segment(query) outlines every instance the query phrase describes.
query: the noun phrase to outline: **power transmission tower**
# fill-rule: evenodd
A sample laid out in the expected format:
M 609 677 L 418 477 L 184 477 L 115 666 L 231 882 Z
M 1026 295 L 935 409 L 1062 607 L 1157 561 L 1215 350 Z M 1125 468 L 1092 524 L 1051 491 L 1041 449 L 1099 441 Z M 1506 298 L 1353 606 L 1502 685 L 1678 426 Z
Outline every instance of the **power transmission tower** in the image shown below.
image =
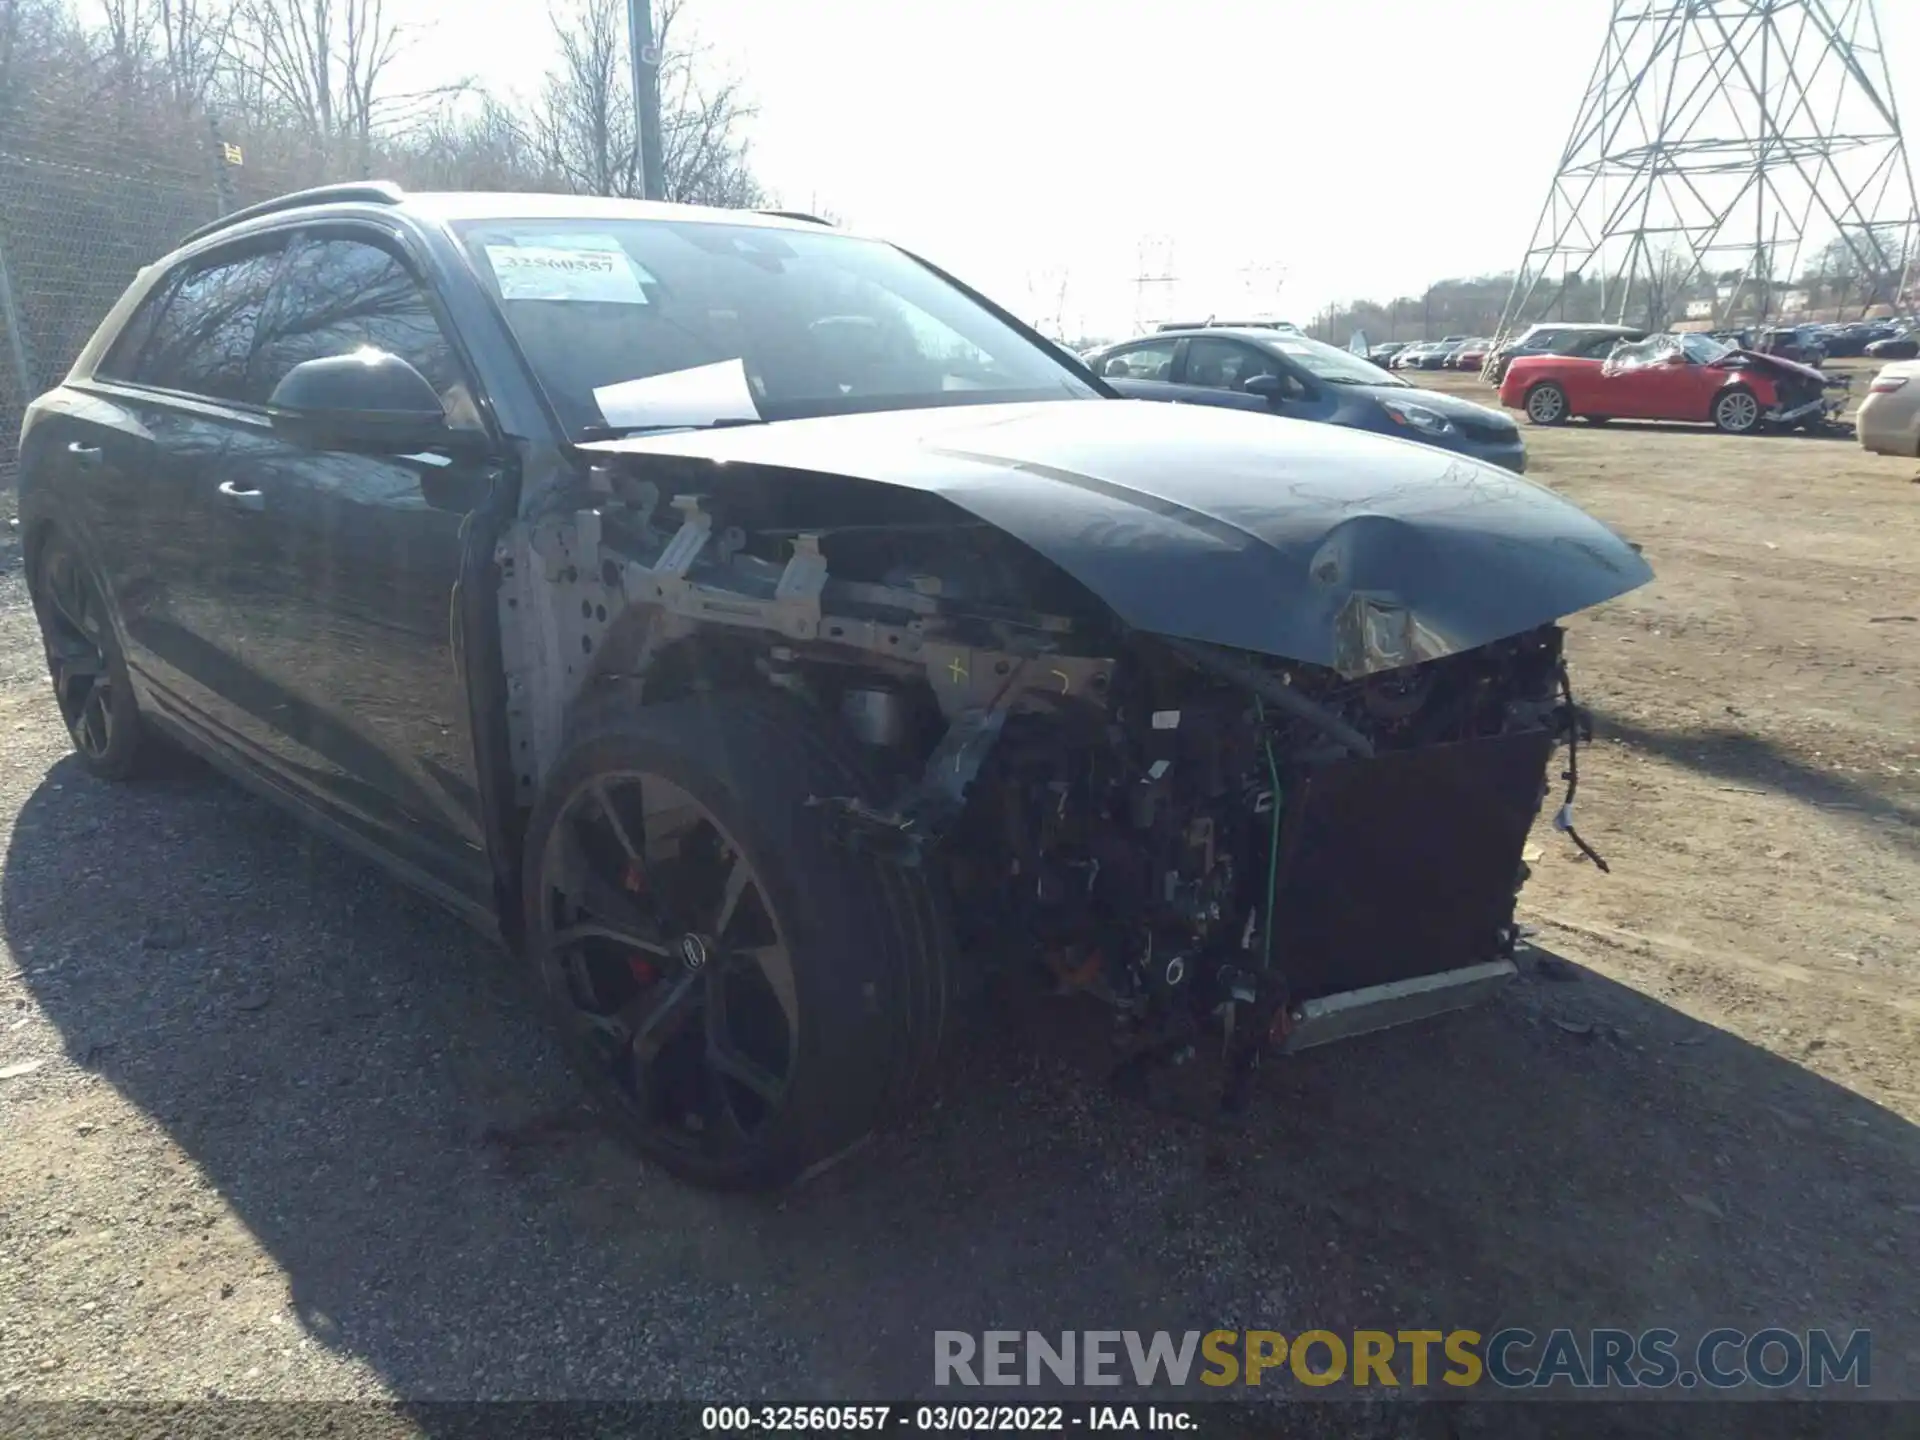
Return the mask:
M 1234 308 L 1235 313 L 1250 319 L 1279 319 L 1276 302 L 1287 277 L 1287 266 L 1278 262 L 1255 262 L 1242 267 L 1239 272 L 1241 291 L 1240 301 Z
M 1174 272 L 1172 239 L 1164 236 L 1157 236 L 1141 241 L 1138 250 L 1138 269 L 1135 279 L 1136 298 L 1135 315 L 1135 332 L 1145 331 L 1151 324 L 1167 321 L 1166 307 L 1178 283 Z M 1147 303 L 1150 293 L 1156 303 L 1151 306 Z
M 1605 42 L 1502 316 L 1501 335 L 1535 319 L 1600 319 L 1662 327 L 1681 311 L 1722 324 L 1744 305 L 1762 322 L 1775 310 L 1775 290 L 1798 277 L 1806 246 L 1832 247 L 1859 285 L 1859 308 L 1903 303 L 1920 254 L 1920 217 L 1873 0 L 1613 0 Z

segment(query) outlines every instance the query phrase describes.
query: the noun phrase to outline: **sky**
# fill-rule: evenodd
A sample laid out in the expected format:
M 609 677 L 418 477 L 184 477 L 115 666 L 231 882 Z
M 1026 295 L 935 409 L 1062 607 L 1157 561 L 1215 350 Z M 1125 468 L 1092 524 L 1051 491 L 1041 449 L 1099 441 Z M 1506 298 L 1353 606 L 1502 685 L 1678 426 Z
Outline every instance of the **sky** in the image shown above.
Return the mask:
M 760 109 L 751 132 L 756 171 L 788 208 L 827 207 L 852 228 L 900 241 L 1031 320 L 1059 321 L 1069 336 L 1127 334 L 1141 318 L 1251 310 L 1308 323 L 1322 307 L 1353 298 L 1416 294 L 1438 278 L 1511 270 L 1526 247 L 1606 28 L 1609 0 L 977 0 L 941 5 L 905 0 L 682 0 L 711 65 L 742 80 Z M 433 81 L 464 73 L 494 91 L 532 94 L 552 47 L 544 0 L 504 0 L 476 25 L 466 0 L 411 0 L 430 29 L 408 61 Z M 1881 25 L 1900 111 L 1920 152 L 1920 0 L 1880 0 Z M 1175 279 L 1139 286 L 1141 273 Z

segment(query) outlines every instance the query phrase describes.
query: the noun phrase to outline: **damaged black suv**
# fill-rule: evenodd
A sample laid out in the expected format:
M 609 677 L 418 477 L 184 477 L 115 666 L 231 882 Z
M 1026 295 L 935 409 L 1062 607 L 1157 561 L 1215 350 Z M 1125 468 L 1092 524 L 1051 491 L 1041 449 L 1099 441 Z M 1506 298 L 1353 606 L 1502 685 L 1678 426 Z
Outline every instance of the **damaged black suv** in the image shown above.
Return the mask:
M 308 191 L 226 217 L 141 274 L 22 432 L 20 514 L 57 702 L 84 765 L 109 779 L 134 774 L 160 737 L 200 753 L 481 925 L 525 955 L 596 1098 L 649 1156 L 708 1185 L 774 1184 L 834 1155 L 907 1103 L 931 1071 L 952 1011 L 989 966 L 1028 962 L 1117 1009 L 1142 1065 L 1208 1032 L 1225 1037 L 1227 1100 L 1262 1055 L 1460 1005 L 1511 975 L 1523 840 L 1549 794 L 1551 752 L 1582 738 L 1555 621 L 1647 581 L 1640 556 L 1605 527 L 1534 484 L 1442 451 L 1231 411 L 1120 400 L 1079 362 L 944 274 L 895 247 L 801 219 L 572 197 L 409 194 L 376 183 Z

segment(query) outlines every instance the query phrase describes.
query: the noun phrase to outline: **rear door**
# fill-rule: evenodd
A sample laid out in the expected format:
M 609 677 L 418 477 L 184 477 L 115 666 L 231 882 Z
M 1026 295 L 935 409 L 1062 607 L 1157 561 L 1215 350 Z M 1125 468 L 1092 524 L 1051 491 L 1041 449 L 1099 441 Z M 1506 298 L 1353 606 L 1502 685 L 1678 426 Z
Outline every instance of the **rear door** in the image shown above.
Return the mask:
M 466 688 L 457 653 L 455 592 L 461 576 L 467 524 L 503 475 L 475 452 L 363 453 L 307 451 L 266 428 L 235 446 L 230 463 L 235 486 L 258 495 L 282 559 L 267 597 L 232 595 L 234 605 L 247 604 L 248 648 L 271 710 L 276 745 L 306 787 L 318 792 L 342 821 L 464 896 L 490 897 Z M 299 363 L 371 347 L 406 359 L 435 387 L 455 427 L 482 432 L 477 387 L 434 300 L 415 274 L 398 237 L 370 227 L 336 226 L 303 233 L 291 247 L 250 368 L 250 383 L 266 395 Z
M 100 567 L 117 599 L 136 685 L 146 700 L 175 719 L 222 742 L 260 743 L 260 726 L 248 703 L 247 662 L 227 610 L 236 591 L 244 593 L 252 577 L 271 572 L 281 559 L 244 505 L 222 489 L 228 456 L 238 439 L 265 428 L 265 414 L 247 379 L 253 343 L 283 256 L 285 238 L 267 235 L 198 255 L 160 285 L 88 386 L 113 423 L 97 427 L 98 454 L 83 446 L 79 457 L 100 475 L 98 511 L 90 527 Z

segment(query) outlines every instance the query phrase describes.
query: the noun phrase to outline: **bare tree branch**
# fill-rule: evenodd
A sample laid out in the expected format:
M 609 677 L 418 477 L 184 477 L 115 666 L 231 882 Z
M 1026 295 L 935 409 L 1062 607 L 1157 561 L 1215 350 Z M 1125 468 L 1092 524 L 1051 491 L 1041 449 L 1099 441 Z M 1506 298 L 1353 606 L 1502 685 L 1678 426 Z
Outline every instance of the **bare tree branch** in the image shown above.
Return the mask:
M 623 0 L 570 0 L 551 14 L 561 58 L 546 80 L 530 126 L 545 165 L 573 191 L 634 197 L 642 193 Z M 755 114 L 738 83 L 728 78 L 710 82 L 703 73 L 704 47 L 679 44 L 674 30 L 682 9 L 679 0 L 664 0 L 656 14 L 656 38 L 663 52 L 659 70 L 663 167 L 669 200 L 730 206 L 762 204 L 765 194 L 750 170 L 744 126 Z

